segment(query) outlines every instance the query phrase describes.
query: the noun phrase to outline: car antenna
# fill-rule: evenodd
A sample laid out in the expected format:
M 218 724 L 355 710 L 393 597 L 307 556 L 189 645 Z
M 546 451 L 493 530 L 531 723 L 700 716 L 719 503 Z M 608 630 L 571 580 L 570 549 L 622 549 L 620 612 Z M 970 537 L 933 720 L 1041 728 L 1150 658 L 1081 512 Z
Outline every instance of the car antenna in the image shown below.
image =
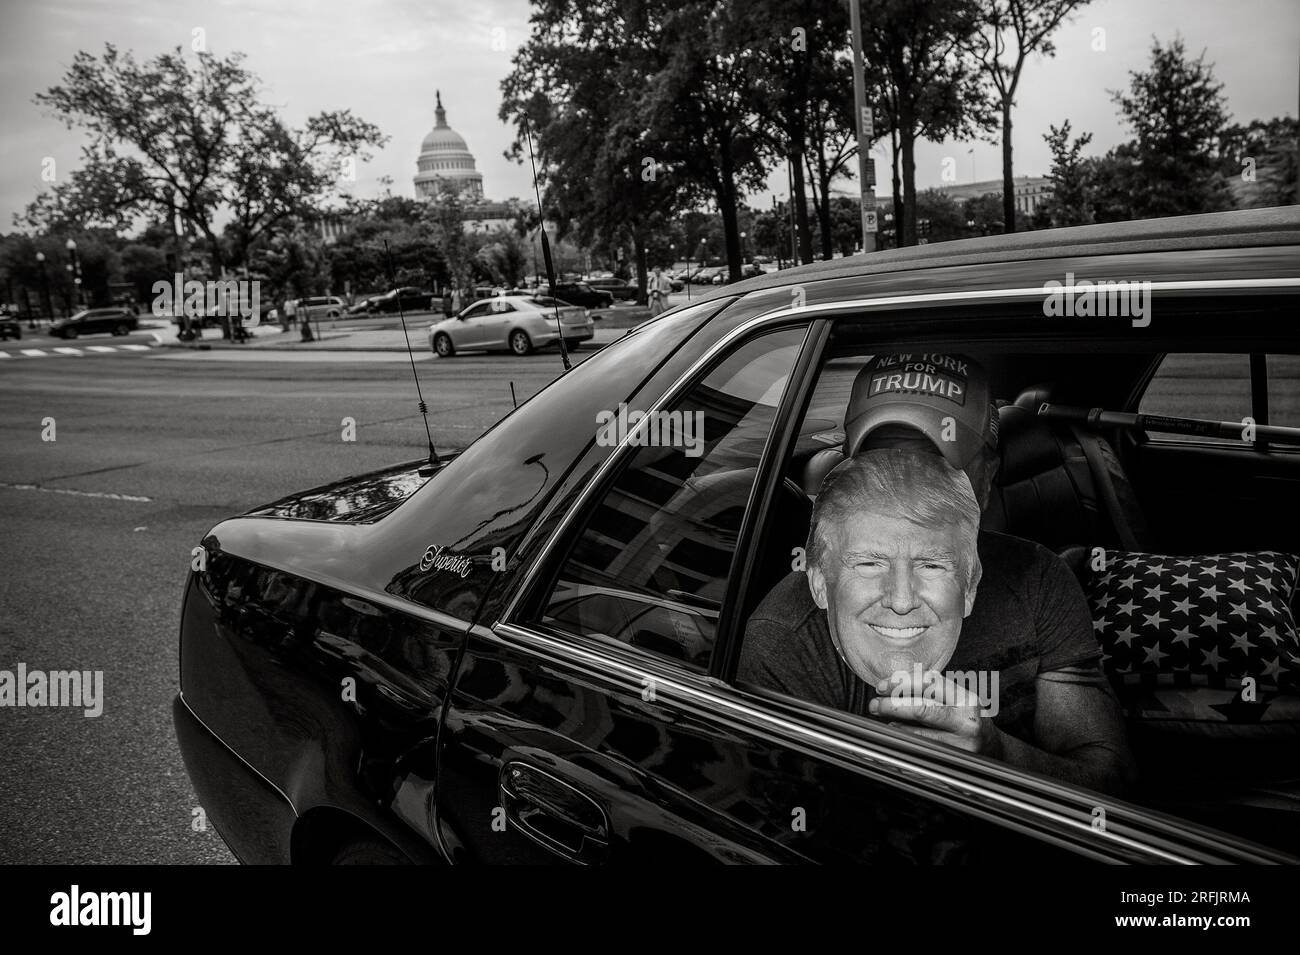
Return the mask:
M 548 237 L 545 228 L 537 177 L 532 138 L 526 115 L 523 119 L 524 129 L 528 143 L 535 195 L 537 203 L 544 261 L 546 267 L 549 289 L 549 296 L 554 304 L 556 324 L 564 370 L 568 372 L 572 368 L 563 334 L 558 302 L 556 299 L 555 278 L 552 257 Z
M 423 399 L 417 374 L 401 301 L 401 292 L 396 285 L 393 264 L 387 239 L 384 239 L 384 249 L 390 282 L 397 291 L 396 297 L 399 316 L 403 329 L 406 347 L 417 392 L 418 408 L 423 417 L 428 443 L 429 458 L 427 464 L 419 468 L 420 476 L 431 476 L 440 466 L 440 461 L 436 453 L 429 426 L 427 406 Z
M 509 383 L 512 399 L 512 405 L 514 409 L 518 408 L 515 390 L 512 379 Z

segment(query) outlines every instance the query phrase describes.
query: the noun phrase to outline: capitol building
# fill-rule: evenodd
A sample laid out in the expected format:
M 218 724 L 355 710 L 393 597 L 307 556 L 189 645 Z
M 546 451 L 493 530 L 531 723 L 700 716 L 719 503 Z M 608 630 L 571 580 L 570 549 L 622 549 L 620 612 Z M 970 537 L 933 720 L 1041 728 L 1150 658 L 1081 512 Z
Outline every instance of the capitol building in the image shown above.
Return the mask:
M 509 225 L 517 211 L 516 203 L 494 202 L 484 198 L 483 177 L 476 167 L 475 159 L 463 137 L 448 125 L 440 91 L 436 91 L 435 126 L 423 139 L 413 182 L 417 198 L 435 202 L 443 189 L 450 187 L 459 193 L 466 205 L 465 214 L 465 231 L 492 231 Z

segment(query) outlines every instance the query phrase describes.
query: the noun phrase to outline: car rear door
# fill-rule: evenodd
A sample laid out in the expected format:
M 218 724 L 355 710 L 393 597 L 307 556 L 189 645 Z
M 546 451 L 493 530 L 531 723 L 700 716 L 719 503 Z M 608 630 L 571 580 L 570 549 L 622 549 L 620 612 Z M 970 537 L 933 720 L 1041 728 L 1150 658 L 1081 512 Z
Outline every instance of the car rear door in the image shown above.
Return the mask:
M 578 485 L 550 511 L 557 519 L 576 514 L 530 572 L 522 596 L 498 623 L 473 627 L 457 673 L 442 735 L 437 812 L 440 837 L 455 860 L 485 862 L 753 862 L 798 860 L 800 853 L 753 829 L 749 787 L 755 763 L 772 756 L 733 732 L 734 717 L 707 707 L 713 638 L 734 545 L 733 533 L 758 473 L 758 463 L 787 379 L 807 338 L 807 323 L 797 323 L 741 344 L 675 406 L 684 425 L 668 445 L 630 449 L 594 483 Z M 595 440 L 588 456 L 595 462 L 609 453 Z

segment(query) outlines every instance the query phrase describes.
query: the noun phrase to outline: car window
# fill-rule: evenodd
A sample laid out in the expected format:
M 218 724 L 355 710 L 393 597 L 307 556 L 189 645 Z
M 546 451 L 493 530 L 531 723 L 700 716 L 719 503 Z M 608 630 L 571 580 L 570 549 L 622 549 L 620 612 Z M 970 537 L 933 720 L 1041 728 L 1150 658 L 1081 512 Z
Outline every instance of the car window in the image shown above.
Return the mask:
M 489 303 L 483 302 L 479 302 L 465 310 L 462 314 L 462 318 L 466 319 L 479 317 L 485 314 L 489 306 Z
M 1142 396 L 1138 409 L 1139 413 L 1164 415 L 1220 421 L 1241 421 L 1252 414 L 1250 362 L 1247 354 L 1169 354 L 1163 358 L 1154 376 Z M 1189 435 L 1161 433 L 1158 439 L 1185 442 L 1205 442 L 1206 438 Z
M 516 311 L 515 306 L 510 302 L 502 298 L 493 298 L 487 301 L 488 307 L 488 311 L 494 314 L 501 314 Z
M 567 307 L 567 303 L 563 302 L 558 299 L 545 296 L 535 297 L 527 299 L 530 304 L 544 308 L 563 307 Z
M 1270 354 L 1266 358 L 1268 406 L 1268 424 L 1300 428 L 1300 355 L 1288 355 Z
M 557 574 L 541 614 L 541 623 L 569 632 L 615 640 L 703 669 L 708 666 L 740 526 L 781 396 L 807 329 L 801 327 L 769 333 L 738 347 L 702 381 L 669 408 L 645 422 L 638 433 L 625 408 L 603 411 L 596 423 L 598 441 L 622 441 L 638 446 L 613 486 L 590 512 L 590 518 Z

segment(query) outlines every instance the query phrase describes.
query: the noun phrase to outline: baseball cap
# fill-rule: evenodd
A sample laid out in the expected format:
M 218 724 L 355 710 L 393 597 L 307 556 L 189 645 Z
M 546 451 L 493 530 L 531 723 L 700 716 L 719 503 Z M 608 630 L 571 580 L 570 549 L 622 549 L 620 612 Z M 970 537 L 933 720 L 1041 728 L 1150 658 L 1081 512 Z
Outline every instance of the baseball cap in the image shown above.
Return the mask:
M 880 446 L 895 446 L 917 431 L 924 436 L 953 467 L 965 470 L 976 458 L 984 447 L 996 452 L 998 418 L 990 394 L 988 379 L 983 367 L 968 357 L 960 354 L 893 354 L 876 356 L 855 378 L 845 419 L 845 456 L 851 457 L 863 450 Z

